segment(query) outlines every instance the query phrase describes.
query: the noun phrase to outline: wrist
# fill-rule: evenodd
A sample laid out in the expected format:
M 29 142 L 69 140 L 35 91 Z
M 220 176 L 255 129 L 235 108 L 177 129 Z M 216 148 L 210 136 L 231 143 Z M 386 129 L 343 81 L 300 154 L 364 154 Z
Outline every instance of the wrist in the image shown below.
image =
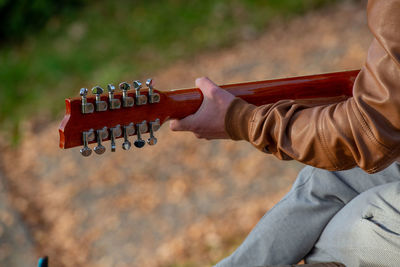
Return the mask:
M 250 141 L 249 134 L 249 129 L 251 122 L 256 106 L 252 105 L 241 99 L 236 97 L 230 103 L 227 109 L 225 116 L 225 130 L 229 137 L 233 140 L 243 140 Z

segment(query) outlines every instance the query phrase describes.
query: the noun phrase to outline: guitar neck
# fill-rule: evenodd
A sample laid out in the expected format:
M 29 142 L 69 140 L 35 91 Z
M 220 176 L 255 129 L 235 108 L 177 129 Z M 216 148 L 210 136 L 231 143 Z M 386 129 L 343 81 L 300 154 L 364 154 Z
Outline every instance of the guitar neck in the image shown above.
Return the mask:
M 222 85 L 220 87 L 250 103 L 258 106 L 276 102 L 285 99 L 308 99 L 323 98 L 341 96 L 352 96 L 352 88 L 359 70 L 348 71 L 324 74 L 287 78 L 261 81 Z M 168 91 L 164 92 L 168 100 L 174 108 L 171 111 L 170 117 L 180 119 L 196 112 L 202 103 L 203 97 L 200 89 L 196 88 L 186 89 Z
M 203 96 L 199 88 L 165 91 L 156 90 L 152 93 L 148 90 L 142 90 L 138 96 L 133 90 L 125 91 L 125 96 L 121 92 L 112 94 L 112 98 L 104 94 L 96 96 L 91 95 L 83 98 L 66 99 L 66 111 L 65 116 L 59 128 L 61 148 L 69 148 L 84 145 L 85 152 L 89 150 L 87 144 L 98 142 L 96 153 L 104 151 L 104 147 L 99 143 L 115 138 L 123 138 L 124 134 L 119 133 L 124 129 L 132 128 L 125 136 L 149 132 L 150 127 L 154 127 L 154 132 L 162 124 L 171 118 L 180 119 L 196 112 L 202 103 Z M 315 75 L 271 80 L 224 85 L 220 87 L 256 106 L 272 103 L 285 99 L 304 99 L 323 98 L 339 96 L 352 96 L 352 88 L 359 70 Z M 146 100 L 155 95 L 157 96 L 157 101 L 153 103 L 137 103 L 140 97 Z M 121 104 L 127 100 L 136 101 L 136 105 L 126 106 Z M 84 104 L 89 106 L 91 112 L 83 112 Z M 120 103 L 118 107 L 111 108 L 112 101 Z M 111 129 L 115 130 L 112 136 Z

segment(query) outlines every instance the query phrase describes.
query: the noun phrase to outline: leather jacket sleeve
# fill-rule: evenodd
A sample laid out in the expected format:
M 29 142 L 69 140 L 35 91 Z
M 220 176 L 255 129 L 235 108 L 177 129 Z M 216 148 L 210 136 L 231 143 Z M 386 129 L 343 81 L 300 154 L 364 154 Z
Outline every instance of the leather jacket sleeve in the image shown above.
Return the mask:
M 237 98 L 231 103 L 225 118 L 225 129 L 233 140 L 246 140 L 262 151 L 272 153 L 280 159 L 287 160 L 294 159 L 309 165 L 330 170 L 340 170 L 352 168 L 357 165 L 369 173 L 373 173 L 383 169 L 393 162 L 400 155 L 400 0 L 369 0 L 367 10 L 369 28 L 375 37 L 369 49 L 366 62 L 356 80 L 353 89 L 353 97 L 336 101 L 310 101 L 284 100 L 273 104 L 257 107 Z

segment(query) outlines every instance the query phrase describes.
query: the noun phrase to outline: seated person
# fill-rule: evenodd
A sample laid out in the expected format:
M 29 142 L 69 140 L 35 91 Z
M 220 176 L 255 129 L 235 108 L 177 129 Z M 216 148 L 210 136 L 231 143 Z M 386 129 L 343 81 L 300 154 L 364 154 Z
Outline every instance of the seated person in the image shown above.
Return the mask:
M 249 104 L 220 88 L 207 78 L 196 79 L 196 85 L 203 91 L 204 101 L 196 113 L 181 120 L 172 120 L 170 126 L 173 131 L 192 131 L 197 137 L 206 139 L 227 138 L 235 140 L 246 140 L 262 151 L 273 154 L 281 160 L 294 159 L 309 165 L 301 171 L 290 192 L 264 216 L 237 250 L 215 266 L 259 266 L 285 264 L 295 264 L 304 259 L 308 262 L 337 261 L 349 266 L 400 266 L 400 165 L 396 161 L 400 154 L 400 0 L 369 0 L 368 5 L 368 23 L 374 38 L 369 50 L 366 62 L 355 82 L 352 97 L 337 103 L 317 103 L 309 104 L 305 101 L 286 100 L 259 107 Z

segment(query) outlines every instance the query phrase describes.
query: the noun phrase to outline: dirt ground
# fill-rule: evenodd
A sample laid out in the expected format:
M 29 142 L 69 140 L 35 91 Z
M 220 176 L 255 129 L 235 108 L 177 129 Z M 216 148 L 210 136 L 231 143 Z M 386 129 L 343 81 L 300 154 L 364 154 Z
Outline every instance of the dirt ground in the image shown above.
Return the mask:
M 4 141 L 0 143 L 3 152 L 0 156 L 0 174 L 5 208 L 0 205 L 0 265 L 22 266 L 15 259 L 27 262 L 41 255 L 49 255 L 51 266 L 116 266 L 208 266 L 230 254 L 267 210 L 271 208 L 287 191 L 303 165 L 295 162 L 280 162 L 271 156 L 261 153 L 245 142 L 197 140 L 191 133 L 171 133 L 165 124 L 157 134 L 160 142 L 154 147 L 146 147 L 141 150 L 134 149 L 84 158 L 79 153 L 79 149 L 62 150 L 58 148 L 58 122 L 48 123 L 38 119 L 23 125 L 26 133 L 20 146 L 16 149 L 9 148 Z M 205 75 L 220 84 L 361 68 L 371 37 L 367 29 L 365 13 L 366 1 L 349 1 L 294 19 L 287 23 L 275 23 L 258 39 L 235 44 L 233 48 L 205 53 L 175 64 L 162 71 L 148 75 L 155 79 L 159 89 L 193 87 L 194 78 Z

